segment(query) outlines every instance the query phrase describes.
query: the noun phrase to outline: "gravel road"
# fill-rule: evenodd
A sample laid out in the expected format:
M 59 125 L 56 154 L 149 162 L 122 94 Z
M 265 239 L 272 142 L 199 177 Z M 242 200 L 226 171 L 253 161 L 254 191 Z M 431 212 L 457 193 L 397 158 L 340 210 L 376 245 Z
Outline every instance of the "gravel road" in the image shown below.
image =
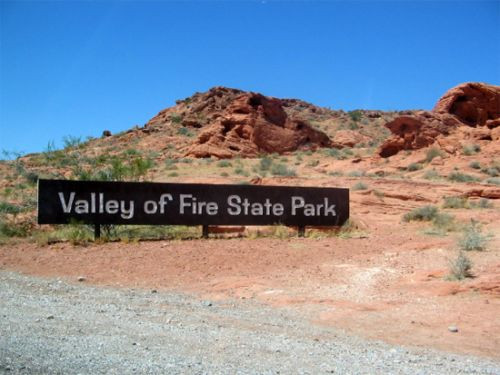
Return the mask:
M 98 287 L 89 286 L 84 282 L 69 283 L 62 280 L 30 277 L 7 271 L 0 271 L 0 373 L 23 374 L 268 374 L 500 374 L 500 363 L 482 358 L 455 355 L 431 350 L 410 349 L 357 338 L 333 329 L 312 324 L 296 311 L 270 308 L 249 300 L 216 302 L 202 301 L 187 295 L 169 292 Z

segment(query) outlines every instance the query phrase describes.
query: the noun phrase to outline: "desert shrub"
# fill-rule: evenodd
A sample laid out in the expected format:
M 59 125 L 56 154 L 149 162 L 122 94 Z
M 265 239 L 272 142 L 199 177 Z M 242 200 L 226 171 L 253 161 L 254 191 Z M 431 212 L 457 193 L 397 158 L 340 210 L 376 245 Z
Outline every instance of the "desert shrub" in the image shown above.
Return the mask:
M 434 217 L 432 220 L 432 224 L 433 228 L 443 232 L 447 232 L 452 231 L 456 228 L 455 218 L 453 215 L 446 213 L 440 213 L 438 212 Z
M 261 158 L 259 164 L 259 169 L 262 171 L 268 171 L 270 168 L 273 162 L 272 159 L 267 156 Z
M 487 174 L 492 177 L 498 177 L 500 174 L 500 172 L 498 168 L 496 167 L 488 167 L 490 168 L 485 168 L 480 171 L 486 174 Z
M 448 197 L 444 197 L 444 202 L 442 207 L 445 208 L 459 209 L 460 208 L 469 208 L 468 202 L 467 198 L 462 197 L 450 196 L 446 196 Z
M 63 137 L 63 141 L 64 149 L 68 150 L 68 149 L 81 147 L 80 146 L 83 144 L 81 137 L 77 137 L 69 135 Z
M 473 208 L 486 209 L 493 208 L 494 206 L 492 202 L 488 199 L 486 198 L 482 198 L 477 202 L 472 202 L 471 205 Z
M 466 255 L 461 251 L 460 251 L 456 259 L 450 262 L 449 267 L 449 279 L 454 280 L 462 280 L 469 277 L 472 277 L 471 269 L 472 267 L 472 263 Z
M 348 114 L 351 120 L 355 122 L 356 122 L 360 121 L 363 115 L 363 113 L 359 110 L 352 110 L 354 111 L 349 111 Z
M 306 165 L 310 167 L 315 167 L 319 165 L 320 161 L 318 160 L 312 160 Z
M 333 176 L 342 176 L 345 174 L 341 171 L 335 170 L 336 171 L 332 171 L 328 172 L 328 175 Z
M 364 190 L 368 189 L 368 186 L 362 182 L 359 182 L 355 184 L 351 189 L 351 190 L 356 191 L 360 190 Z
M 342 160 L 346 158 L 346 156 L 339 150 L 335 148 L 325 149 L 325 154 L 330 157 L 332 157 L 338 160 Z
M 407 170 L 410 171 L 415 171 L 419 170 L 423 168 L 422 164 L 418 163 L 410 163 L 412 164 L 408 165 Z
M 350 177 L 361 177 L 365 175 L 365 172 L 364 171 L 356 170 L 352 170 L 354 171 L 350 171 L 347 175 Z
M 11 214 L 16 215 L 21 212 L 21 208 L 17 205 L 11 204 L 12 203 L 2 201 L 1 203 L 0 201 L 0 213 Z
M 271 167 L 271 173 L 276 176 L 296 176 L 296 172 L 295 171 L 284 164 L 279 163 L 277 164 L 273 164 Z
M 448 177 L 449 180 L 455 182 L 474 182 L 479 180 L 475 177 L 474 176 L 455 171 L 449 174 Z
M 5 219 L 0 218 L 0 237 L 27 237 L 31 230 L 31 226 L 29 222 L 21 222 L 17 223 L 17 222 Z
M 464 229 L 463 235 L 458 239 L 458 245 L 460 249 L 466 251 L 470 251 L 474 250 L 481 251 L 485 249 L 486 244 L 488 240 L 488 236 L 482 234 L 482 229 L 477 221 L 471 220 L 471 223 L 467 226 Z
M 429 149 L 426 154 L 426 159 L 425 159 L 427 163 L 430 163 L 435 157 L 442 156 L 442 151 L 435 147 L 433 147 Z
M 477 153 L 481 150 L 479 145 L 475 144 L 471 144 L 473 145 L 467 145 L 463 146 L 462 153 L 467 156 L 469 156 Z
M 219 176 L 224 177 L 228 177 L 229 175 L 227 172 L 223 172 L 219 174 L 221 175 Z
M 169 177 L 178 177 L 179 175 L 178 173 L 174 171 L 174 172 L 169 173 L 168 176 Z
M 220 160 L 217 164 L 217 166 L 222 168 L 231 167 L 232 165 L 230 161 L 226 160 Z
M 184 127 L 180 127 L 177 131 L 178 134 L 181 135 L 189 137 L 193 136 L 193 134 L 188 128 Z
M 469 163 L 469 167 L 475 169 L 481 169 L 481 166 L 479 162 L 477 161 L 473 161 Z
M 422 207 L 417 208 L 407 213 L 403 217 L 403 221 L 407 222 L 414 221 L 430 221 L 435 218 L 439 211 L 437 207 L 431 205 L 427 205 Z
M 174 170 L 179 168 L 176 166 L 176 162 L 178 162 L 174 159 L 168 158 L 164 160 L 165 165 L 165 168 L 168 170 Z
M 39 176 L 37 173 L 33 172 L 27 172 L 24 176 L 24 177 L 29 184 L 34 185 L 38 182 Z
M 490 184 L 496 185 L 500 185 L 500 178 L 496 177 L 498 178 L 490 178 L 484 181 L 485 183 Z
M 179 124 L 182 122 L 182 116 L 178 114 L 175 114 L 175 113 L 171 115 L 170 119 L 172 123 Z
M 137 157 L 130 162 L 129 171 L 128 173 L 131 178 L 138 181 L 142 179 L 145 179 L 148 172 L 153 166 L 154 164 L 152 160 L 147 158 Z
M 234 173 L 238 175 L 249 176 L 249 172 L 245 170 L 242 166 L 239 166 L 234 169 Z
M 427 179 L 428 180 L 435 180 L 440 178 L 441 177 L 438 172 L 434 169 L 430 170 L 429 170 L 424 173 L 423 178 Z

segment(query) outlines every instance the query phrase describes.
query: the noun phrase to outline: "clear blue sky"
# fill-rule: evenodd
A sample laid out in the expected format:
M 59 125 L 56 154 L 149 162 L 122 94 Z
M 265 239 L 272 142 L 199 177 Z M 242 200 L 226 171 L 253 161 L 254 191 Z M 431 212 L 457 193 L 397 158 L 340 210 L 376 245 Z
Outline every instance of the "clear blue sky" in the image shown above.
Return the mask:
M 438 98 L 449 88 L 465 81 L 477 81 L 500 84 L 500 2 L 458 1 L 283 2 L 265 1 L 243 2 L 10 2 L 0 1 L 0 20 L 0 149 L 28 152 L 42 151 L 50 140 L 60 146 L 63 135 L 99 136 L 105 128 L 117 132 L 144 123 L 163 108 L 173 105 L 175 100 L 220 85 L 255 91 L 278 97 L 293 97 L 336 109 L 431 109 Z

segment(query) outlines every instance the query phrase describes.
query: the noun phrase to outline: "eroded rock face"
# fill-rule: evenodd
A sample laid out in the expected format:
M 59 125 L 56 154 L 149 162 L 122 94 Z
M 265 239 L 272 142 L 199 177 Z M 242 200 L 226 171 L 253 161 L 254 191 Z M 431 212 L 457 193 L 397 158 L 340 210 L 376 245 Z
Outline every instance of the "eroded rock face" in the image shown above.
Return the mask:
M 432 111 L 419 111 L 413 114 L 398 117 L 385 125 L 394 134 L 380 148 L 379 155 L 383 157 L 389 157 L 403 150 L 412 150 L 426 147 L 434 143 L 438 137 L 448 136 L 458 127 L 462 126 L 477 127 L 485 127 L 485 133 L 496 127 L 500 124 L 500 86 L 496 86 L 479 83 L 465 83 L 449 90 L 437 103 Z M 483 139 L 492 139 L 491 135 L 485 134 Z
M 248 156 L 257 156 L 260 152 L 279 153 L 295 150 L 306 145 L 312 148 L 330 146 L 331 142 L 326 134 L 314 129 L 305 122 L 296 118 L 289 118 L 283 108 L 281 100 L 264 96 L 257 93 L 243 93 L 235 98 L 225 109 L 220 117 L 206 127 L 199 135 L 197 140 L 188 150 L 186 155 L 196 157 L 205 157 L 230 158 L 237 155 Z
M 452 114 L 456 116 L 461 122 L 474 127 L 486 125 L 488 121 L 493 121 L 497 124 L 500 117 L 500 86 L 496 86 L 479 83 L 467 83 L 455 87 L 450 90 L 441 97 L 434 108 L 432 112 Z

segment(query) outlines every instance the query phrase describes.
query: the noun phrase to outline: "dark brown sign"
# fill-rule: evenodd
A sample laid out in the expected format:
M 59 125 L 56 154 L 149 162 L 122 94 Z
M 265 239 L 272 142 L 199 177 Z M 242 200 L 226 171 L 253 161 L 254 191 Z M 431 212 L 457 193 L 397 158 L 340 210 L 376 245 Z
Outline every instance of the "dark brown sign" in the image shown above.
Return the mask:
M 68 223 L 72 220 L 92 224 L 141 224 L 164 225 L 268 225 L 279 224 L 302 227 L 309 226 L 334 226 L 341 225 L 349 218 L 349 190 L 340 188 L 326 188 L 275 186 L 155 183 L 83 181 L 57 180 L 39 180 L 38 193 L 38 224 L 61 224 Z

